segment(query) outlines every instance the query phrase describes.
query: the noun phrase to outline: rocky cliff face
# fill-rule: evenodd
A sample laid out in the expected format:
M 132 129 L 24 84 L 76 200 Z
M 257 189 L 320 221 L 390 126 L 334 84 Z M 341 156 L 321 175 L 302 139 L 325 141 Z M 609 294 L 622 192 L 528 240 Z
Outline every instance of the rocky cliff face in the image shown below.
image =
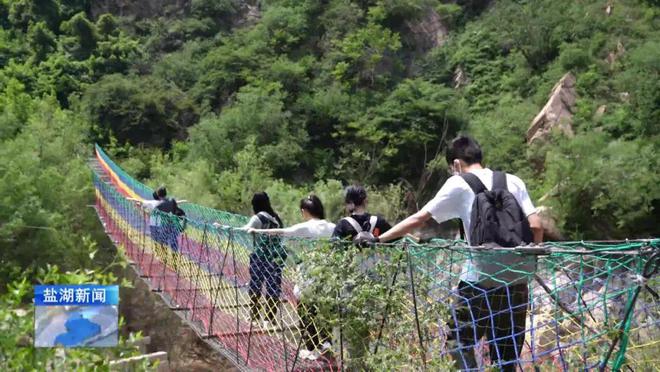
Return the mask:
M 425 51 L 444 44 L 448 36 L 449 30 L 443 23 L 441 18 L 437 12 L 433 8 L 429 8 L 421 18 L 414 21 L 409 21 L 405 23 L 410 32 L 410 36 L 414 41 L 414 43 L 420 51 Z
M 147 18 L 157 16 L 164 16 L 184 13 L 190 10 L 191 0 L 142 0 L 138 1 L 124 0 L 96 0 L 91 2 L 91 9 L 92 17 L 95 19 L 102 14 L 109 13 L 120 16 L 133 16 L 137 18 Z
M 120 311 L 126 322 L 126 329 L 133 332 L 141 331 L 144 336 L 149 336 L 151 341 L 146 347 L 146 352 L 152 352 L 163 351 L 167 352 L 167 368 L 158 370 L 185 371 L 234 371 L 238 370 L 227 360 L 207 345 L 155 294 L 151 292 L 149 288 L 135 273 L 132 269 L 127 268 L 118 275 L 125 277 L 134 283 L 135 288 L 122 288 Z
M 533 120 L 527 132 L 527 142 L 531 144 L 536 141 L 546 139 L 555 128 L 569 136 L 573 136 L 572 123 L 573 112 L 577 96 L 575 87 L 576 79 L 574 75 L 569 72 L 563 76 L 553 89 L 546 104 Z

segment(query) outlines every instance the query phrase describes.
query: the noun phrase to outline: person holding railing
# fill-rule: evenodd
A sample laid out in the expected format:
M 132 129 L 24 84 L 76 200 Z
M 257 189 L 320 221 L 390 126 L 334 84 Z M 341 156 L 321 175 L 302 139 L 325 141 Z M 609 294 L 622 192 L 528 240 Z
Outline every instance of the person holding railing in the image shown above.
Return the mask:
M 518 246 L 542 242 L 543 228 L 523 181 L 514 175 L 496 172 L 482 166 L 482 152 L 478 143 L 470 137 L 460 136 L 449 145 L 446 158 L 454 175 L 448 179 L 435 196 L 419 211 L 397 224 L 379 237 L 364 239 L 367 243 L 386 242 L 402 237 L 432 218 L 438 223 L 460 217 L 464 226 L 468 243 L 474 246 L 501 247 Z M 452 352 L 452 356 L 461 370 L 477 368 L 473 348 L 484 335 L 488 340 L 491 362 L 505 371 L 514 371 L 520 358 L 525 336 L 528 295 L 527 277 L 535 270 L 535 260 L 515 253 L 497 254 L 470 255 L 463 267 L 457 292 L 458 302 L 452 307 L 453 319 L 449 325 L 451 333 L 449 342 L 456 344 Z
M 178 202 L 173 198 L 168 198 L 165 186 L 161 186 L 152 193 L 153 200 L 140 200 L 133 198 L 126 198 L 137 203 L 149 214 L 149 233 L 154 242 L 170 249 L 165 250 L 165 255 L 164 259 L 165 263 L 175 266 L 174 252 L 178 252 L 178 238 L 186 225 L 185 212 L 177 205 L 188 201 L 182 200 Z
M 345 200 L 346 210 L 349 215 L 338 221 L 334 230 L 332 236 L 340 240 L 352 240 L 362 233 L 376 237 L 389 230 L 391 226 L 387 220 L 381 216 L 369 214 L 366 210 L 368 201 L 366 189 L 362 186 L 358 185 L 351 185 L 345 189 Z
M 249 228 L 247 232 L 254 233 L 312 239 L 325 239 L 330 238 L 335 227 L 335 224 L 325 220 L 325 214 L 323 205 L 321 201 L 316 195 L 311 194 L 300 201 L 300 210 L 304 222 L 285 228 L 261 229 Z M 293 294 L 301 300 L 298 306 L 298 310 L 301 320 L 302 337 L 306 348 L 300 350 L 299 355 L 301 359 L 315 360 L 324 352 L 331 348 L 330 336 L 325 328 L 316 326 L 316 316 L 318 309 L 313 298 L 309 298 L 301 299 L 301 293 L 303 284 L 296 284 Z M 308 278 L 305 284 L 309 285 L 312 278 Z
M 358 242 L 362 239 L 374 239 L 390 229 L 391 225 L 384 217 L 367 213 L 368 198 L 366 189 L 359 185 L 351 185 L 345 189 L 345 207 L 348 215 L 337 222 L 333 235 L 336 246 L 341 249 L 353 244 L 362 249 L 363 245 Z M 365 368 L 363 364 L 368 352 L 370 335 L 368 327 L 354 329 L 354 335 L 351 342 L 347 342 L 347 346 L 351 358 L 355 362 L 356 369 Z M 373 269 L 380 258 L 374 250 L 361 252 L 359 269 L 366 280 L 373 279 L 376 275 Z M 346 285 L 342 295 L 352 296 L 353 285 Z
M 257 233 L 254 237 L 254 249 L 250 256 L 249 270 L 250 276 L 249 288 L 251 321 L 256 322 L 260 319 L 262 310 L 260 302 L 263 287 L 265 284 L 266 300 L 265 319 L 261 325 L 263 329 L 276 324 L 276 317 L 281 293 L 282 271 L 287 255 L 286 250 L 279 236 Z M 283 223 L 279 216 L 273 209 L 268 195 L 264 192 L 254 193 L 251 203 L 255 214 L 242 229 L 248 231 L 252 229 L 268 229 L 283 228 Z

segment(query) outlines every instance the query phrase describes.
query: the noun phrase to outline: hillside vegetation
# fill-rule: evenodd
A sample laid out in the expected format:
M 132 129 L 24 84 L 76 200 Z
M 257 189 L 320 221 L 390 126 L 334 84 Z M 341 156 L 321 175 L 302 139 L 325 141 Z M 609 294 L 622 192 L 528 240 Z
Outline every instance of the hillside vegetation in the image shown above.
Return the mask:
M 0 200 L 0 276 L 4 281 L 50 261 L 65 269 L 95 267 L 89 254 L 94 241 L 105 242 L 92 210 L 93 191 L 86 163 L 95 141 L 103 146 L 132 174 L 154 185 L 165 183 L 173 195 L 220 209 L 248 213 L 250 193 L 266 188 L 288 225 L 298 221 L 297 199 L 315 190 L 328 205 L 333 219 L 341 214 L 341 189 L 347 182 L 362 182 L 372 188 L 371 209 L 395 219 L 423 205 L 448 176 L 443 154 L 446 141 L 462 131 L 475 135 L 484 147 L 487 166 L 516 173 L 525 179 L 536 202 L 548 206 L 566 237 L 592 239 L 658 236 L 660 93 L 660 10 L 655 1 L 555 0 L 532 1 L 340 0 L 279 0 L 263 1 L 209 0 L 141 2 L 133 7 L 118 1 L 67 0 L 0 0 Z M 575 75 L 577 95 L 569 137 L 558 131 L 528 146 L 525 133 L 555 85 L 568 71 Z

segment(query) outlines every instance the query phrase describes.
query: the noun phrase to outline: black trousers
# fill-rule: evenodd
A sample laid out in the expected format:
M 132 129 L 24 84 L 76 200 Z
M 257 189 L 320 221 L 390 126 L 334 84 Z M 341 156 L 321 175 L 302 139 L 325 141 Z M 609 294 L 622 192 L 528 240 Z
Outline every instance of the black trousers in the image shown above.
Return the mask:
M 265 286 L 266 298 L 266 319 L 272 322 L 276 322 L 277 309 L 281 292 L 282 274 L 282 265 L 276 263 L 271 260 L 265 259 L 254 253 L 250 254 L 249 274 L 250 272 L 249 294 L 251 301 L 251 310 L 252 318 L 256 319 L 260 317 L 261 307 L 259 303 L 262 291 L 262 287 Z
M 316 317 L 318 309 L 316 305 L 312 302 L 300 301 L 298 308 L 298 312 L 301 319 L 301 327 L 304 331 L 302 336 L 306 349 L 312 351 L 320 348 L 323 343 L 330 340 L 330 336 L 325 328 L 316 324 L 318 321 Z
M 449 323 L 451 333 L 449 338 L 454 340 L 457 345 L 452 354 L 459 368 L 464 369 L 477 368 L 474 358 L 474 347 L 484 335 L 488 341 L 491 364 L 498 367 L 504 371 L 515 371 L 524 342 L 528 301 L 528 289 L 527 284 L 504 285 L 494 288 L 486 288 L 473 283 L 461 281 L 458 287 L 458 301 L 452 308 L 452 318 Z

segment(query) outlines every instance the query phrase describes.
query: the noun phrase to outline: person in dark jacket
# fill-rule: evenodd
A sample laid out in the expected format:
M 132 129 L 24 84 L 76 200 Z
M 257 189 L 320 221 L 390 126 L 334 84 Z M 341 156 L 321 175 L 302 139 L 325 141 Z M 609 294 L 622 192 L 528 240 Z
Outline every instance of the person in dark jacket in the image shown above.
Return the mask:
M 367 193 L 364 187 L 357 185 L 353 185 L 346 188 L 345 195 L 345 199 L 346 209 L 349 215 L 337 222 L 333 233 L 333 237 L 343 240 L 353 240 L 360 232 L 368 232 L 377 237 L 391 228 L 391 225 L 382 216 L 372 215 L 366 212 L 368 199 L 367 198 Z

